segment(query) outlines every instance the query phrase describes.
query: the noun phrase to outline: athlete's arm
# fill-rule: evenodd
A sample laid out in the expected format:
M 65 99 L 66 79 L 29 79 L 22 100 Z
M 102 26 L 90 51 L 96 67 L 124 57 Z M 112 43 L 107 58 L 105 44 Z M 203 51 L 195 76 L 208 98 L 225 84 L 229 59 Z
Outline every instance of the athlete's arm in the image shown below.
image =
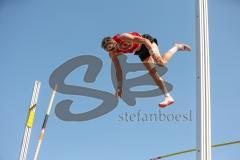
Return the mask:
M 120 65 L 117 55 L 112 54 L 114 53 L 109 53 L 110 58 L 111 58 L 115 68 L 117 80 L 117 87 L 116 94 L 114 94 L 118 97 L 121 97 L 122 95 L 122 79 L 123 81 L 122 72 L 121 65 Z
M 150 41 L 149 40 L 145 38 L 132 35 L 128 33 L 124 33 L 119 36 L 120 39 L 128 41 L 137 43 L 142 44 L 144 44 L 148 49 L 149 50 L 153 49 L 152 48 L 152 45 Z

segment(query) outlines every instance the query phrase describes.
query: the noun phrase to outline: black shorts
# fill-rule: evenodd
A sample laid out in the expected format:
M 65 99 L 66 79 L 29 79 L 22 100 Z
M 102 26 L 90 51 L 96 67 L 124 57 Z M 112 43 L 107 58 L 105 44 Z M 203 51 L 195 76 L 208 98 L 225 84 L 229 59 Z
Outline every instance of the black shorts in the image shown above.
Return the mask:
M 138 55 L 142 62 L 143 61 L 148 57 L 151 55 L 150 54 L 146 46 L 142 44 L 141 48 L 140 49 L 140 50 L 135 52 L 134 55 Z M 148 34 L 143 34 L 142 37 L 147 39 L 150 40 L 151 43 L 155 43 L 154 42 L 157 44 L 158 44 L 157 39 Z

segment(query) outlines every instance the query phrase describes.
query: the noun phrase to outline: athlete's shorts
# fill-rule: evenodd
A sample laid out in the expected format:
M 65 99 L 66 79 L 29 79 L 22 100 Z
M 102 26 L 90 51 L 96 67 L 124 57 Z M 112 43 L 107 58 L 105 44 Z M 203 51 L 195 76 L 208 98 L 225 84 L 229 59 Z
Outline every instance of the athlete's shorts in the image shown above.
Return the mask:
M 141 60 L 142 61 L 143 61 L 150 56 L 150 54 L 146 46 L 142 44 L 140 50 L 135 52 L 134 55 L 138 55 Z M 151 43 L 155 43 L 158 44 L 157 39 L 148 34 L 143 34 L 142 37 L 147 39 L 150 40 Z

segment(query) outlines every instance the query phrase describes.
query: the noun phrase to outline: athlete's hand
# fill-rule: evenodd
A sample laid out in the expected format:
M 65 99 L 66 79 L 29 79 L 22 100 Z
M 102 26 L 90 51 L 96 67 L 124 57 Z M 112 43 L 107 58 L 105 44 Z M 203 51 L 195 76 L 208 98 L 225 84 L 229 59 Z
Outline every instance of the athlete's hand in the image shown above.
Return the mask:
M 118 97 L 122 97 L 122 87 L 118 87 L 116 90 L 115 96 L 118 98 Z

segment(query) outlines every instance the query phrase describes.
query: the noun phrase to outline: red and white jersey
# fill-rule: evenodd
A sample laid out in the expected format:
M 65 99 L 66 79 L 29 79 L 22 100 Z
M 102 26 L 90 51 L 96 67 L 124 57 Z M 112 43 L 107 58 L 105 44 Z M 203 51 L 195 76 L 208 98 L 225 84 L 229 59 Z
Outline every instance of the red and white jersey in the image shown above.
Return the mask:
M 131 53 L 135 52 L 135 51 L 140 45 L 140 44 L 132 42 L 130 42 L 122 40 L 119 38 L 120 34 L 117 34 L 112 37 L 114 41 L 115 40 L 118 44 L 118 48 L 119 47 L 117 51 L 117 53 Z M 139 33 L 135 32 L 130 32 L 127 34 L 132 34 L 130 35 L 141 37 L 141 35 Z

